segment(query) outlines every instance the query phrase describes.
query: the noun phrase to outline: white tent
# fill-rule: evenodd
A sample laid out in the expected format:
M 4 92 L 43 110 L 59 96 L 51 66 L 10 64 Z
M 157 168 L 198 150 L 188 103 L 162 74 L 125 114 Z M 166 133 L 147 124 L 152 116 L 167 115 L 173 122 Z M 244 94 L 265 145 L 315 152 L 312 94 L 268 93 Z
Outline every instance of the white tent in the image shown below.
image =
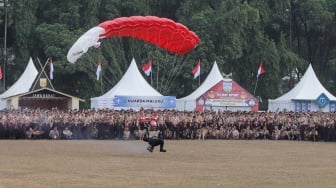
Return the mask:
M 202 108 L 209 108 L 213 110 L 217 110 L 219 109 L 224 110 L 239 111 L 237 110 L 245 111 L 249 111 L 254 110 L 258 107 L 259 101 L 247 91 L 234 81 L 230 78 L 223 78 L 221 73 L 216 62 L 214 62 L 213 66 L 209 74 L 202 84 L 193 92 L 189 95 L 183 98 L 177 99 L 176 104 L 176 109 L 179 110 L 193 111 L 194 110 L 202 110 L 198 107 L 202 106 Z
M 189 95 L 185 97 L 176 100 L 176 109 L 179 110 L 186 110 L 188 111 L 196 109 L 196 99 L 206 92 L 207 91 L 212 87 L 223 79 L 223 78 L 222 74 L 221 74 L 217 64 L 216 61 L 215 61 L 211 70 L 209 74 L 202 84 L 193 92 Z
M 140 72 L 138 68 L 134 59 L 132 59 L 132 61 L 128 69 L 119 82 L 111 89 L 107 92 L 101 96 L 93 98 L 91 98 L 91 108 L 99 109 L 106 108 L 114 108 L 113 101 L 115 96 L 119 96 L 117 95 L 124 96 L 162 96 L 162 94 L 161 94 L 151 86 L 148 83 L 143 77 Z
M 268 99 L 268 110 L 271 111 L 283 110 L 292 111 L 320 111 L 318 110 L 327 111 L 335 111 L 331 109 L 335 105 L 336 99 L 330 92 L 325 89 L 318 79 L 311 65 L 310 64 L 304 75 L 298 84 L 291 90 L 280 97 L 275 99 Z
M 6 101 L 5 99 L 9 97 L 27 92 L 28 92 L 35 80 L 37 75 L 38 75 L 38 71 L 35 66 L 32 60 L 32 58 L 30 58 L 25 70 L 20 77 L 10 88 L 0 95 L 0 109 L 3 109 L 7 107 Z

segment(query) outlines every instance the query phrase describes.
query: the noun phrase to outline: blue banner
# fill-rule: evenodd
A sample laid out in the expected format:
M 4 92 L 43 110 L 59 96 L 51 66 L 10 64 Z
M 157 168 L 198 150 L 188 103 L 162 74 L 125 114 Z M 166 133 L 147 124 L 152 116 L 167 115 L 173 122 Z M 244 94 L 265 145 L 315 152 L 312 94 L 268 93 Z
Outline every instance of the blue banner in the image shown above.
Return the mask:
M 330 105 L 330 112 L 335 112 L 336 110 L 336 102 L 331 102 Z
M 154 108 L 175 108 L 176 106 L 176 96 L 124 96 L 116 95 L 113 100 L 115 108 L 116 107 L 135 107 Z

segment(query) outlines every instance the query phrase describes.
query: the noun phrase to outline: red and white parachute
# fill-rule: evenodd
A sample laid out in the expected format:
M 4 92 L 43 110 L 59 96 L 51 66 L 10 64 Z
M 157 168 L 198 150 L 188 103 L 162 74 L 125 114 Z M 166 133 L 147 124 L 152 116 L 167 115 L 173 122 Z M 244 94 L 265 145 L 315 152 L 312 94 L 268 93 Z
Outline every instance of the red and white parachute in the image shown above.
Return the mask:
M 183 55 L 189 52 L 199 44 L 199 37 L 192 31 L 191 31 L 185 26 L 172 20 L 165 18 L 161 18 L 154 16 L 133 16 L 129 17 L 122 17 L 100 23 L 98 26 L 92 28 L 82 35 L 73 45 L 68 52 L 67 59 L 69 62 L 73 63 L 85 53 L 86 53 L 91 46 L 98 47 L 100 44 L 99 39 L 111 37 L 133 37 L 156 45 L 172 53 Z

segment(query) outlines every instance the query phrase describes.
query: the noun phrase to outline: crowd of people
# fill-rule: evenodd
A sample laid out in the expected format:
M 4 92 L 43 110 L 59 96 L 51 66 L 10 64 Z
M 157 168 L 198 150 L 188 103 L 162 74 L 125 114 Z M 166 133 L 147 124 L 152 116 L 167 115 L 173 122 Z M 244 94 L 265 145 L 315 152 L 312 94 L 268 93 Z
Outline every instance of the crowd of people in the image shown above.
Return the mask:
M 148 131 L 150 124 L 154 117 L 158 129 L 160 130 L 160 136 L 164 139 L 180 140 L 187 139 L 196 139 L 200 140 L 211 139 L 242 139 L 247 140 L 260 139 L 283 140 L 314 141 L 336 141 L 336 113 L 332 112 L 302 112 L 282 111 L 276 112 L 218 111 L 213 111 L 209 110 L 200 112 L 196 111 L 158 110 L 119 110 L 105 109 L 95 110 L 91 109 L 81 110 L 70 110 L 64 111 L 55 108 L 51 110 L 35 109 L 12 109 L 0 111 L 0 139 L 92 139 L 105 140 L 109 139 L 128 140 L 142 140 Z

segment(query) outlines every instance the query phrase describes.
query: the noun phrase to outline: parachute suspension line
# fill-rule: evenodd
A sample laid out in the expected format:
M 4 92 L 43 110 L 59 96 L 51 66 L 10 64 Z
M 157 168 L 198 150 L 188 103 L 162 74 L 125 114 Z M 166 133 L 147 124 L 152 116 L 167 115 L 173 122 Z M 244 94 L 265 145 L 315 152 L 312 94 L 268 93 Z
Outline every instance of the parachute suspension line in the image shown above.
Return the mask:
M 103 85 L 103 88 L 109 88 L 113 85 L 111 81 L 113 80 L 109 79 L 108 74 L 108 72 L 110 72 L 109 68 L 110 68 L 108 61 L 104 58 L 101 59 L 102 63 L 102 70 L 104 70 L 104 74 L 101 74 L 101 81 Z
M 165 56 L 163 51 L 156 50 L 153 52 L 158 54 L 157 55 L 153 54 L 152 57 L 157 56 L 158 61 L 162 61 L 157 64 L 157 89 L 165 88 L 172 84 L 172 81 L 176 79 L 177 75 L 176 73 L 181 71 L 183 64 L 179 65 L 174 64 L 170 61 L 178 61 L 176 56 L 171 55 L 170 53 L 183 56 L 191 50 L 196 47 L 199 42 L 198 36 L 183 25 L 175 22 L 166 18 L 161 18 L 154 16 L 132 16 L 130 17 L 122 17 L 100 23 L 97 27 L 93 27 L 81 36 L 73 45 L 69 50 L 67 55 L 67 59 L 70 63 L 74 63 L 79 58 L 92 46 L 97 45 L 99 39 L 116 36 L 119 37 L 128 37 L 143 40 L 163 49 L 167 51 Z M 111 54 L 108 50 L 104 48 L 108 54 L 104 55 L 108 61 L 106 63 L 112 64 L 111 59 L 114 59 L 113 65 L 111 73 L 119 77 L 118 70 L 121 76 L 124 69 L 124 65 L 128 64 L 130 54 L 125 54 L 125 49 L 133 55 L 138 55 L 136 47 L 142 45 L 136 41 L 138 40 L 129 40 L 121 38 L 121 42 L 119 43 L 123 50 L 115 52 Z M 143 50 L 139 50 L 140 57 L 143 57 Z M 115 47 L 110 42 L 109 46 Z M 162 80 L 159 80 L 159 73 Z M 147 35 L 143 33 L 147 31 Z M 160 74 L 160 69 L 162 70 Z
M 107 67 L 112 74 L 113 75 L 117 75 L 115 73 L 116 71 L 120 72 L 120 68 L 118 64 L 116 62 L 116 66 L 109 66 Z M 115 61 L 115 54 L 113 50 L 111 50 L 111 62 L 108 62 L 108 64 L 112 65 Z M 107 43 L 108 47 L 106 48 L 110 49 L 113 49 L 112 44 L 111 46 L 112 41 Z M 114 74 L 113 73 L 114 71 Z
M 140 39 L 158 46 L 172 53 L 176 53 L 180 55 L 184 55 L 194 48 L 198 44 L 199 40 L 198 36 L 183 25 L 175 22 L 166 18 L 161 18 L 154 16 L 132 16 L 130 17 L 122 17 L 100 23 L 97 27 L 93 27 L 81 36 L 73 45 L 68 52 L 67 58 L 70 63 L 74 63 L 79 58 L 92 46 L 97 45 L 99 39 L 116 36 L 121 37 L 128 37 Z M 127 46 L 129 52 L 136 53 L 134 44 L 130 46 Z M 150 28 L 149 35 L 144 35 L 144 30 Z M 133 40 L 127 43 L 127 39 L 124 43 L 124 46 L 132 44 Z M 158 38 L 160 31 L 161 30 L 160 38 Z M 187 42 L 183 42 L 184 39 Z
M 160 64 L 162 63 L 156 63 L 157 67 L 157 72 L 156 83 L 156 87 L 161 94 L 162 90 L 161 86 L 159 86 L 159 78 Z M 159 53 L 155 53 L 156 55 L 157 62 L 161 61 L 161 59 L 159 57 Z M 162 29 L 159 30 L 158 39 L 157 39 L 158 41 L 161 37 L 161 35 Z M 163 70 L 163 73 L 161 77 L 161 83 L 162 81 L 163 79 L 164 81 L 164 74 L 165 74 Z
M 165 85 L 162 81 L 161 84 L 162 86 L 165 91 L 168 91 L 169 89 L 169 87 L 168 86 L 172 84 L 172 81 L 177 75 L 180 65 L 179 66 L 177 62 L 176 64 L 177 59 L 177 55 L 173 55 L 175 56 L 172 58 L 168 58 L 168 52 L 166 55 L 166 62 L 168 65 L 172 65 L 172 64 L 174 65 L 172 69 L 170 69 L 170 70 L 167 77 L 166 82 L 166 83 Z M 171 61 L 173 62 L 168 62 Z
M 166 86 L 162 83 L 167 82 L 169 76 L 166 78 L 167 71 L 165 71 L 163 70 L 167 68 L 167 64 L 168 60 L 167 55 L 168 52 L 167 51 L 165 57 L 162 58 L 161 62 L 162 62 L 161 64 L 163 65 L 162 68 L 163 71 L 162 72 L 161 80 L 160 81 L 158 80 L 160 83 L 160 85 L 158 82 L 158 88 L 160 88 L 160 92 L 163 92 L 164 90 L 164 86 Z M 172 72 L 168 72 L 168 75 L 172 74 L 170 73 Z
M 132 42 L 133 42 L 131 38 L 125 38 L 121 37 L 120 40 L 121 40 L 120 45 L 121 43 L 120 53 L 121 54 L 120 60 L 121 62 L 116 61 L 116 65 L 117 64 L 119 68 L 119 71 L 120 77 L 117 79 L 120 80 L 124 73 L 124 69 L 125 71 L 129 65 L 130 59 L 129 60 L 126 53 L 125 55 L 126 50 L 125 49 L 125 45 L 131 53 L 132 57 L 134 57 L 133 48 L 132 49 L 133 45 Z M 122 34 L 124 31 L 125 30 L 121 29 L 117 31 L 119 32 L 118 36 L 122 36 Z M 121 65 L 124 64 L 124 67 Z
M 178 66 L 174 66 L 174 68 L 169 70 L 169 72 L 167 77 L 164 81 L 164 79 L 161 79 L 160 83 L 160 87 L 158 84 L 158 88 L 160 88 L 160 92 L 164 91 L 165 90 L 167 85 L 169 85 L 171 78 L 171 76 L 175 74 L 176 72 L 176 67 Z M 169 64 L 170 59 L 168 59 L 168 54 L 170 53 L 166 51 L 164 60 L 163 61 L 164 67 L 167 67 L 167 64 Z M 168 45 L 167 46 L 171 45 L 170 44 L 169 42 L 173 40 L 174 33 L 172 32 L 170 35 L 169 39 L 166 41 L 168 41 Z M 161 77 L 164 78 L 165 78 L 165 74 Z M 168 84 L 164 84 L 165 81 Z M 160 33 L 161 35 L 161 31 L 160 29 Z M 165 70 L 164 72 L 166 72 Z
M 128 42 L 130 46 L 129 46 L 131 53 L 131 54 L 135 59 L 134 55 L 135 57 L 135 50 L 134 49 L 135 43 L 133 38 L 128 38 L 128 41 L 130 42 Z M 132 33 L 134 33 L 134 29 L 132 29 Z
M 159 59 L 159 55 L 160 54 L 156 53 L 156 69 L 157 67 L 156 74 L 156 86 L 157 90 L 161 93 L 161 90 L 158 84 L 159 77 L 159 73 L 160 65 L 159 67 L 160 64 Z
M 172 61 L 170 53 L 171 52 L 165 51 L 164 57 L 162 61 L 163 61 L 163 69 L 162 67 L 164 73 L 162 78 L 165 78 L 160 80 L 160 86 L 161 92 L 167 93 L 167 83 L 168 85 L 171 79 L 171 76 L 175 74 L 175 69 L 176 65 L 172 64 L 171 60 Z M 170 35 L 173 36 L 173 33 Z M 173 65 L 173 68 L 170 67 Z M 170 41 L 172 40 L 167 40 Z
M 180 72 L 183 66 L 182 62 L 180 65 L 180 63 L 176 63 L 176 64 L 172 70 L 172 72 L 170 72 L 168 77 L 167 80 L 167 84 L 164 84 L 165 89 L 166 89 L 168 92 Z M 183 37 L 183 41 L 184 42 L 180 43 L 179 47 L 179 51 L 181 50 L 183 45 L 184 45 L 186 39 L 184 38 Z M 173 61 L 174 62 L 178 61 L 177 60 L 177 56 L 179 55 L 175 54 Z M 171 34 L 171 39 L 168 41 L 174 41 L 173 38 L 173 34 Z M 168 59 L 167 57 L 166 59 Z
M 161 94 L 161 87 L 159 85 L 159 75 L 160 69 L 161 59 L 159 57 L 159 53 L 155 53 L 156 55 L 157 64 L 156 62 L 157 70 L 156 74 L 157 72 L 156 79 L 156 87 L 159 91 Z M 164 72 L 162 76 L 161 75 L 161 80 L 163 80 L 164 76 Z
M 148 51 L 148 48 L 142 48 L 145 49 L 146 56 L 145 57 L 141 56 L 139 57 L 143 58 L 147 57 L 147 59 L 145 59 L 145 63 L 149 63 L 147 62 L 151 60 L 152 62 L 152 70 L 150 74 L 150 84 L 154 89 L 153 82 L 153 72 L 155 72 L 153 69 L 153 65 L 155 61 L 154 62 L 154 58 L 153 60 L 150 53 L 148 53 L 147 49 Z M 148 33 L 150 29 L 148 26 L 145 30 L 145 36 L 148 37 Z M 146 79 L 147 81 L 147 78 Z
M 181 62 L 181 63 L 178 64 L 182 64 L 181 65 L 178 70 L 178 72 L 179 74 L 181 70 L 188 55 L 188 54 L 184 56 Z M 168 86 L 167 90 L 169 90 L 172 86 L 174 82 L 175 84 L 175 81 L 178 76 L 178 74 L 176 74 L 174 78 L 171 80 L 170 84 L 168 84 Z
M 107 62 L 103 55 L 102 51 L 101 53 L 102 48 L 100 46 L 99 50 L 98 61 L 102 62 L 101 63 L 101 66 L 104 67 L 105 70 L 105 67 L 110 67 L 106 65 L 108 64 Z M 100 79 L 101 89 L 100 87 L 101 91 L 102 93 L 103 91 L 103 84 L 111 82 L 110 81 L 110 80 L 108 76 L 104 76 L 106 75 L 101 73 L 100 75 L 101 75 L 100 77 L 101 81 Z M 108 71 L 104 71 L 105 73 Z
M 131 41 L 131 50 L 132 58 L 140 57 L 140 51 L 145 48 L 144 47 L 143 45 L 141 48 L 137 46 L 139 46 L 139 43 L 140 39 L 134 38 L 129 38 Z M 134 31 L 136 30 L 134 29 L 132 29 L 132 33 L 135 33 Z M 136 58 L 135 60 L 137 60 Z
M 123 72 L 121 68 L 120 63 L 117 63 L 122 60 L 123 54 L 123 50 L 120 50 L 123 48 L 122 39 L 120 38 L 112 38 L 111 38 L 109 43 L 108 41 L 108 45 L 107 49 L 111 49 L 112 50 L 108 50 L 108 54 L 111 54 L 112 59 L 110 60 L 112 61 L 107 63 L 111 65 L 112 66 L 107 66 L 108 69 L 112 76 L 112 79 L 107 79 L 109 83 L 110 86 L 112 86 L 120 79 L 119 75 L 122 76 L 123 74 Z M 115 52 L 113 49 L 117 50 L 118 49 L 120 51 Z M 116 45 L 111 45 L 113 44 L 118 44 Z M 119 47 L 116 46 L 118 45 Z M 115 42 L 116 41 L 118 42 Z M 117 56 L 118 55 L 120 56 Z
M 178 63 L 179 66 L 174 66 L 174 74 L 170 74 L 170 77 L 172 78 L 170 78 L 168 83 L 166 87 L 168 86 L 167 90 L 169 90 L 172 85 L 178 76 L 178 75 L 181 71 L 181 70 L 183 67 L 184 65 L 183 64 L 184 60 L 185 62 L 186 56 L 185 54 L 184 56 L 181 63 Z M 186 38 L 183 38 L 183 41 L 180 46 L 179 49 L 180 50 L 182 49 L 182 45 L 183 47 L 186 40 Z M 177 60 L 177 56 L 175 56 L 175 60 Z
M 133 58 L 136 60 L 138 59 L 135 59 L 136 57 L 140 57 L 140 53 L 141 55 L 140 51 L 145 48 L 142 45 L 142 48 L 139 47 L 138 48 L 140 39 L 133 38 L 129 38 L 127 39 L 129 42 L 130 48 L 132 57 L 130 58 Z M 136 30 L 134 29 L 132 29 L 132 33 L 135 33 L 134 31 Z M 129 61 L 128 59 L 127 63 Z

